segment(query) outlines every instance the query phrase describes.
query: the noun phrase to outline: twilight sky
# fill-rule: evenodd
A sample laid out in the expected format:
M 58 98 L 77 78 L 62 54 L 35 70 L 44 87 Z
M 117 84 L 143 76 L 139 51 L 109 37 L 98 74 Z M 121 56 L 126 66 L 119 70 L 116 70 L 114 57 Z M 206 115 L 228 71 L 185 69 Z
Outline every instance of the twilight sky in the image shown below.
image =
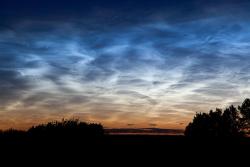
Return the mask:
M 232 0 L 203 1 L 199 0 L 164 0 L 129 0 L 125 1 L 101 0 L 1 0 L 0 5 L 0 124 L 0 128 L 27 128 L 31 125 L 62 118 L 79 118 L 85 121 L 101 122 L 106 127 L 147 127 L 184 128 L 196 112 L 206 112 L 217 107 L 224 107 L 230 104 L 238 104 L 250 95 L 250 1 Z

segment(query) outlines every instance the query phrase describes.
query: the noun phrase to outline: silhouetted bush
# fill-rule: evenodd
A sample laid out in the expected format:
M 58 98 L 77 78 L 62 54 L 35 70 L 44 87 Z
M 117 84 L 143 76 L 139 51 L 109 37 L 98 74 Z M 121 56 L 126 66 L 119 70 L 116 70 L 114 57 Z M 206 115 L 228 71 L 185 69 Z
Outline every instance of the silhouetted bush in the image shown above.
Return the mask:
M 11 143 L 15 142 L 15 143 L 19 142 L 23 142 L 26 138 L 26 132 L 24 131 L 12 129 L 7 129 L 9 130 L 1 131 L 0 132 L 0 144 L 7 143 Z
M 33 138 L 46 139 L 63 139 L 61 140 L 70 139 L 85 139 L 89 138 L 100 137 L 104 135 L 104 130 L 102 125 L 101 124 L 97 124 L 91 123 L 89 124 L 84 122 L 80 122 L 80 121 L 76 119 L 66 120 L 63 119 L 62 121 L 58 121 L 50 122 L 49 123 L 31 127 L 27 132 L 29 136 Z
M 249 133 L 250 121 L 250 100 L 246 99 L 242 104 L 240 107 L 239 105 L 237 110 L 233 105 L 227 108 L 223 111 L 221 109 L 217 109 L 214 111 L 211 110 L 209 113 L 196 113 L 192 122 L 186 127 L 185 132 L 185 136 L 194 137 L 238 137 L 243 136 Z
M 42 124 L 37 126 L 32 127 L 26 131 L 11 129 L 3 131 L 0 131 L 0 145 L 4 145 L 8 143 L 13 144 L 25 144 L 23 143 L 29 144 L 34 142 L 38 142 L 42 144 L 49 144 L 64 143 L 70 141 L 78 141 L 74 144 L 80 143 L 84 145 L 88 144 L 90 142 L 98 140 L 104 135 L 104 130 L 102 125 L 100 124 L 80 122 L 80 121 L 76 119 L 66 120 L 63 119 L 62 121 L 58 121 L 50 122 L 46 124 Z M 73 143 L 75 142 L 70 142 Z

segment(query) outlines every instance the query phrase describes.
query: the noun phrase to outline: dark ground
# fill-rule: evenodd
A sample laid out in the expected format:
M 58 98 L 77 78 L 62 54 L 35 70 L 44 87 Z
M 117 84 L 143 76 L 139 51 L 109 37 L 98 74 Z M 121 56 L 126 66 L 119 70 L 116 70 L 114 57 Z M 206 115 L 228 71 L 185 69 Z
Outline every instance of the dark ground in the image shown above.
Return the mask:
M 227 163 L 235 163 L 239 164 L 244 161 L 248 162 L 250 155 L 250 138 L 232 139 L 227 138 L 223 139 L 189 139 L 183 136 L 173 136 L 125 135 L 109 135 L 98 139 L 80 140 L 74 139 L 50 140 L 46 141 L 42 140 L 32 141 L 10 141 L 1 143 L 1 160 L 6 160 L 7 157 L 15 160 L 19 159 L 18 162 L 26 163 L 35 161 L 35 163 L 47 164 L 53 162 L 57 164 L 68 163 L 72 165 L 76 163 L 84 164 L 88 163 L 95 164 L 112 165 L 116 166 L 125 165 L 130 166 L 135 163 L 142 164 L 152 163 L 158 166 L 161 166 L 155 164 L 163 164 L 164 167 L 168 164 L 180 164 L 184 163 L 189 164 L 197 164 L 201 166 L 208 164 Z M 17 161 L 11 161 L 8 163 L 16 163 Z

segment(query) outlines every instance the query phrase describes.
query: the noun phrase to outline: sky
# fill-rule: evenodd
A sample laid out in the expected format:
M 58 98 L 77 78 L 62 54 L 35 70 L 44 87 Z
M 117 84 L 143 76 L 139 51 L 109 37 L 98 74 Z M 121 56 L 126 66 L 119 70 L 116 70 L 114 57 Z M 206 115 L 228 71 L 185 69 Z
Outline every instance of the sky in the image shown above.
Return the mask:
M 188 0 L 164 0 L 128 0 L 124 1 L 106 0 L 52 0 L 0 0 L 0 129 L 15 128 L 24 129 L 36 124 L 64 118 L 78 118 L 83 121 L 98 122 L 109 128 L 148 127 L 170 128 L 175 129 L 184 128 L 192 119 L 196 112 L 206 112 L 217 107 L 223 108 L 231 104 L 237 105 L 250 95 L 250 1 L 236 0 Z

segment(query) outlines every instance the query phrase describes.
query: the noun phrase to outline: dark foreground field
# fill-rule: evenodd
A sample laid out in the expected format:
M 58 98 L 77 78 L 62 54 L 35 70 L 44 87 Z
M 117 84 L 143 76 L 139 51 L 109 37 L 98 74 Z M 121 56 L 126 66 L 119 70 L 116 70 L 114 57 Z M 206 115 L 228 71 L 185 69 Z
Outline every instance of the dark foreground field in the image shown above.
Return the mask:
M 236 139 L 229 138 L 221 139 L 192 139 L 181 136 L 161 136 L 145 135 L 147 136 L 139 135 L 106 135 L 102 137 L 94 139 L 80 139 L 72 138 L 44 140 L 37 140 L 33 141 L 27 140 L 11 140 L 0 143 L 1 147 L 1 154 L 5 154 L 0 158 L 7 157 L 17 157 L 22 160 L 18 162 L 35 161 L 41 163 L 47 163 L 52 161 L 56 163 L 78 163 L 83 164 L 87 163 L 96 164 L 102 163 L 103 164 L 116 164 L 118 162 L 122 164 L 143 163 L 163 163 L 168 164 L 173 163 L 177 164 L 186 163 L 198 163 L 202 162 L 207 164 L 219 161 L 225 163 L 239 163 L 243 160 L 247 161 L 250 154 L 250 139 L 246 138 Z M 8 161 L 12 163 L 16 161 Z

